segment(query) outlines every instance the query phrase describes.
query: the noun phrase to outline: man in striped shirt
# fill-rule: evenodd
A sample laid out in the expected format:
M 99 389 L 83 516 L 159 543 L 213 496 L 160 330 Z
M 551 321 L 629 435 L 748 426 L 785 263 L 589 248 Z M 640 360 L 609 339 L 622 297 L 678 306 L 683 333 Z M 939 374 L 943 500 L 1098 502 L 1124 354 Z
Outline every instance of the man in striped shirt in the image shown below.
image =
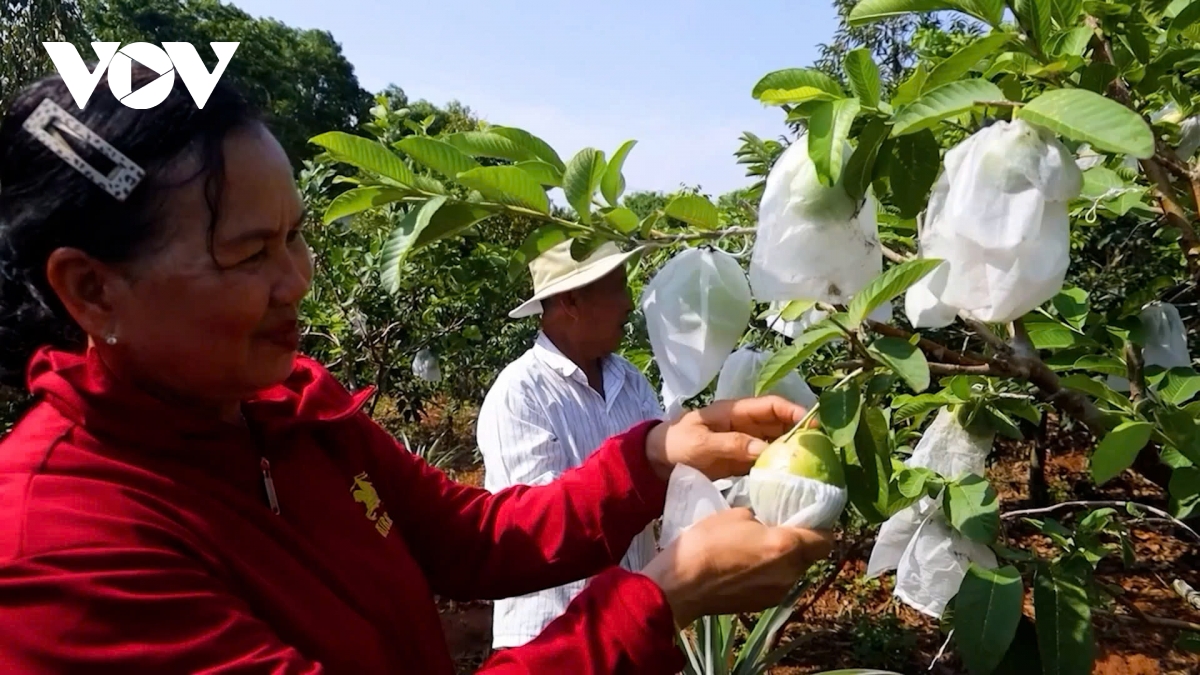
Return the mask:
M 625 264 L 638 251 L 623 253 L 613 244 L 604 244 L 582 263 L 572 259 L 570 240 L 543 253 L 530 264 L 535 293 L 531 299 L 510 313 L 513 319 L 541 314 L 541 329 L 532 348 L 503 370 L 484 400 L 476 433 L 485 464 L 485 488 L 494 492 L 516 484 L 537 485 L 550 482 L 570 468 L 578 466 L 609 437 L 647 419 L 662 418 L 662 410 L 651 385 L 636 367 L 616 354 L 633 305 L 627 285 Z M 521 597 L 499 600 L 494 604 L 493 647 L 499 649 L 521 646 L 536 637 L 551 621 L 561 615 L 586 582 L 581 581 Z M 654 556 L 657 546 L 650 526 L 633 541 L 621 566 L 637 572 Z

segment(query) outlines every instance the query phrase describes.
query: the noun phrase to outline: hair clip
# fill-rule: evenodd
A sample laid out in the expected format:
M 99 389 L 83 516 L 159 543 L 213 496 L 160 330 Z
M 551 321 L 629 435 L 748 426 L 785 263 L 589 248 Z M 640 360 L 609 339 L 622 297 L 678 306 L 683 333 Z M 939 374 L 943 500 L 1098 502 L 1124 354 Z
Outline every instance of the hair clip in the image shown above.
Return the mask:
M 71 166 L 91 180 L 119 201 L 125 201 L 145 176 L 146 171 L 48 97 L 38 107 L 24 122 L 23 128 Z M 106 174 L 98 170 L 78 155 L 60 134 L 65 134 L 97 150 L 115 164 L 114 168 Z

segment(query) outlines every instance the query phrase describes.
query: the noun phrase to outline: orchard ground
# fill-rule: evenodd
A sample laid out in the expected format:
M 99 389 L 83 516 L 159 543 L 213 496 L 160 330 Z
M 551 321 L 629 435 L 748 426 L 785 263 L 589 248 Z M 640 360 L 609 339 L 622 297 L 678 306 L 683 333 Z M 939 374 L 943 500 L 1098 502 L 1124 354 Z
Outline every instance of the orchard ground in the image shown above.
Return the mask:
M 897 601 L 892 595 L 893 574 L 872 580 L 863 578 L 873 539 L 869 535 L 849 540 L 842 532 L 830 565 L 814 571 L 823 582 L 800 599 L 800 608 L 780 640 L 802 639 L 806 642 L 770 674 L 799 675 L 847 667 L 875 667 L 903 673 L 926 673 L 947 637 L 935 622 Z M 1149 624 L 1135 613 L 1200 624 L 1200 612 L 1189 607 L 1169 586 L 1179 578 L 1200 589 L 1200 546 L 1177 535 L 1168 523 L 1140 523 L 1131 534 L 1137 563 L 1126 571 L 1118 558 L 1104 561 L 1097 572 L 1098 581 L 1120 587 L 1136 599 L 1132 607 L 1117 608 L 1118 616 L 1099 614 L 1095 617 L 1097 648 L 1094 675 L 1192 675 L 1200 672 L 1200 656 L 1172 648 L 1181 631 Z M 1167 507 L 1162 490 L 1130 472 L 1097 490 L 1088 475 L 1087 457 L 1094 442 L 1085 432 L 1063 431 L 1056 416 L 1048 421 L 1046 479 L 1051 503 L 1075 500 L 1133 499 L 1149 506 Z M 491 605 L 486 602 L 461 603 L 441 599 L 439 606 L 446 637 L 460 674 L 473 673 L 491 652 Z M 473 452 L 473 411 L 469 408 L 447 417 L 436 403 L 428 406 L 415 428 L 407 431 L 412 438 L 443 437 L 447 451 L 464 458 L 449 470 L 455 480 L 482 486 L 483 469 Z M 987 473 L 1007 510 L 1031 507 L 1029 453 L 1037 437 L 1022 442 L 1000 439 Z M 1051 542 L 1028 527 L 1008 522 L 1016 546 L 1049 555 Z M 966 672 L 949 648 L 929 673 L 948 675 Z M 836 578 L 823 589 L 833 567 L 845 555 L 846 561 Z M 1033 615 L 1032 589 L 1026 589 L 1026 615 Z M 1066 524 L 1072 522 L 1069 512 L 1059 512 Z M 385 414 L 380 421 L 397 423 Z

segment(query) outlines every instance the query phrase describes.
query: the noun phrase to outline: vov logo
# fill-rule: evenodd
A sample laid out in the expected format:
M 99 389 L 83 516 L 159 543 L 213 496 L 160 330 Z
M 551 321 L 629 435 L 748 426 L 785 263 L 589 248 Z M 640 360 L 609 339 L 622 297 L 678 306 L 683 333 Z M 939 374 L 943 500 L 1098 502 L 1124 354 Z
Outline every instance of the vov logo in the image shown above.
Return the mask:
M 198 106 L 202 110 L 241 43 L 235 42 L 214 42 L 210 44 L 218 59 L 217 67 L 210 73 L 192 44 L 181 42 L 164 42 L 161 47 L 145 42 L 132 43 L 122 47 L 120 42 L 93 42 L 92 47 L 98 57 L 96 69 L 91 73 L 73 44 L 65 42 L 44 42 L 44 47 L 79 108 L 84 109 L 107 69 L 109 86 L 114 96 L 127 107 L 141 110 L 150 109 L 162 103 L 170 95 L 177 72 Z M 135 60 L 161 76 L 137 91 L 132 91 L 132 64 Z

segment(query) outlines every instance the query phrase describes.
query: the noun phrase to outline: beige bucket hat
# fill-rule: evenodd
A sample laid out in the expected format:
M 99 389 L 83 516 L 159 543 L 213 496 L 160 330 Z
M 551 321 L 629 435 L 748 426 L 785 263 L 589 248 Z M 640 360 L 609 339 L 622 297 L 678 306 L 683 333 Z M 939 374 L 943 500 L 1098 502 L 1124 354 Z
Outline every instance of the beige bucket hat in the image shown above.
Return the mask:
M 529 265 L 534 287 L 534 295 L 508 314 L 514 319 L 537 315 L 542 312 L 542 300 L 561 293 L 586 286 L 599 280 L 642 252 L 642 247 L 624 253 L 614 242 L 606 242 L 598 247 L 589 257 L 582 261 L 575 261 L 571 254 L 572 240 L 567 240 L 549 249 L 533 260 Z

